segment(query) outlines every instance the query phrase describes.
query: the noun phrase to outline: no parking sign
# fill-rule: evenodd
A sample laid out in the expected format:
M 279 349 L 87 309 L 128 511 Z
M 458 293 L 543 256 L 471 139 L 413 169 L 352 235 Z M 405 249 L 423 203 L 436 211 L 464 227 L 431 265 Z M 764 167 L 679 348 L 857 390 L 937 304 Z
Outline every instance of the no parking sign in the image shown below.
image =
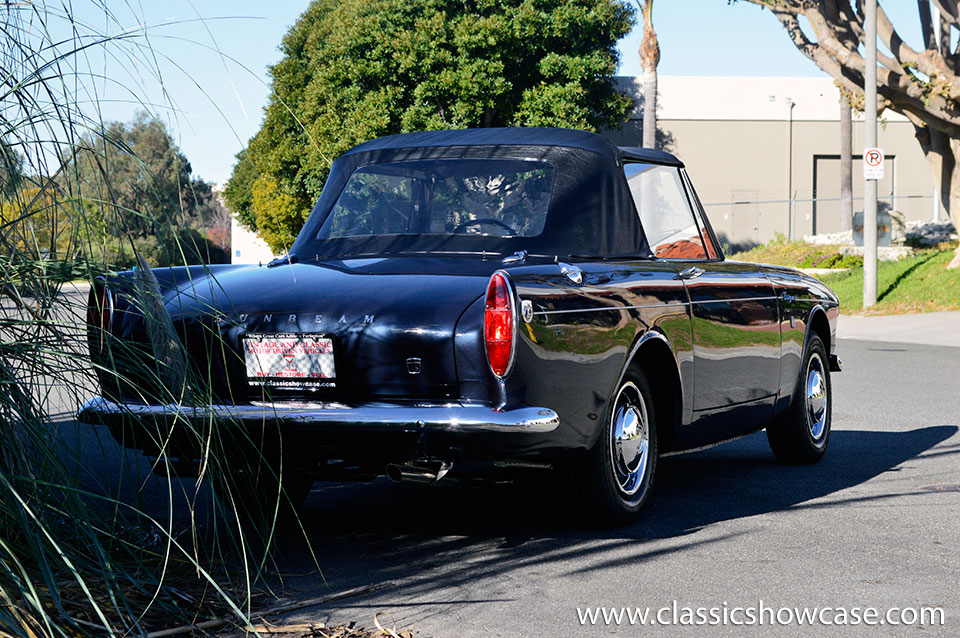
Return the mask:
M 882 180 L 884 177 L 884 153 L 882 148 L 865 148 L 863 154 L 863 165 L 864 179 L 869 180 Z

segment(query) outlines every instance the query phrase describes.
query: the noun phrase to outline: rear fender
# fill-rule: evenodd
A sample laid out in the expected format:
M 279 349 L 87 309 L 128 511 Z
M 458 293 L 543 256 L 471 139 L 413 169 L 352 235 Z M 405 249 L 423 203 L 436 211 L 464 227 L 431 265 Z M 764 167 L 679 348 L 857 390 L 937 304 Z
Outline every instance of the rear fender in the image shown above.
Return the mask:
M 666 335 L 654 328 L 640 335 L 631 349 L 613 392 L 619 387 L 628 371 L 634 368 L 643 370 L 652 387 L 658 420 L 658 439 L 661 451 L 668 451 L 677 437 L 682 423 L 690 421 L 684 419 L 685 393 L 675 349 Z

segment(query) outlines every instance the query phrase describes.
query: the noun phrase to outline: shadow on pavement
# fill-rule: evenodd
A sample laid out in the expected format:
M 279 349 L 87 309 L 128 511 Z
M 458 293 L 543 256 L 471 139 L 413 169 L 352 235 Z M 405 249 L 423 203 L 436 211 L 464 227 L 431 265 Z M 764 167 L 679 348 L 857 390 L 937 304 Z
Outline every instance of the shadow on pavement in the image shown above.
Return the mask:
M 382 479 L 369 484 L 318 485 L 301 512 L 301 522 L 312 543 L 327 584 L 334 590 L 393 580 L 405 580 L 405 587 L 422 593 L 486 577 L 500 577 L 513 571 L 571 559 L 570 574 L 648 560 L 662 553 L 677 552 L 721 541 L 738 534 L 687 541 L 684 537 L 713 523 L 793 508 L 814 507 L 840 507 L 849 502 L 875 501 L 930 493 L 919 489 L 809 503 L 862 483 L 924 454 L 960 454 L 960 446 L 930 450 L 956 433 L 957 425 L 942 425 L 900 432 L 862 431 L 833 431 L 829 451 L 819 464 L 811 466 L 783 466 L 774 461 L 762 432 L 711 450 L 661 460 L 656 489 L 641 519 L 631 526 L 612 530 L 595 529 L 562 498 L 560 481 L 478 487 L 394 485 Z M 307 570 L 310 562 L 298 531 L 286 530 L 283 569 L 288 574 Z

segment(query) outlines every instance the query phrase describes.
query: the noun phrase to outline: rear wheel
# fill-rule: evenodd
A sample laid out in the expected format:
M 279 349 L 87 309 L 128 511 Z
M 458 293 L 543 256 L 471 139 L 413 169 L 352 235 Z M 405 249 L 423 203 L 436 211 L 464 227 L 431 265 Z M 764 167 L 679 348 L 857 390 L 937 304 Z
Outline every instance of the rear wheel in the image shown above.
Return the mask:
M 800 374 L 790 407 L 772 421 L 766 428 L 768 441 L 775 456 L 780 462 L 796 464 L 810 464 L 820 460 L 827 448 L 831 429 L 832 415 L 832 390 L 827 353 L 822 340 L 817 334 L 811 334 L 807 343 Z
M 645 375 L 640 370 L 630 370 L 616 392 L 601 435 L 588 454 L 586 461 L 579 469 L 585 504 L 602 522 L 615 525 L 628 523 L 635 519 L 648 498 L 653 484 L 658 455 L 656 417 L 650 387 Z

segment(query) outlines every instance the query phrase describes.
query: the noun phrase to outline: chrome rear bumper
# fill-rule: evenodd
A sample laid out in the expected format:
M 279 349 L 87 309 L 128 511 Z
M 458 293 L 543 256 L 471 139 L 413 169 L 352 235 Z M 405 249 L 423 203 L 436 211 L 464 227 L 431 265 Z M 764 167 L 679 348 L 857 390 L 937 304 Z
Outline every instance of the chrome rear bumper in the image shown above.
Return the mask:
M 354 406 L 332 403 L 269 403 L 230 405 L 213 405 L 197 407 L 170 405 L 150 405 L 134 403 L 117 403 L 101 397 L 93 397 L 79 409 L 78 418 L 82 423 L 112 425 L 143 421 L 173 424 L 182 420 L 198 423 L 213 421 L 255 426 L 270 422 L 301 430 L 378 431 L 424 432 L 435 431 L 460 434 L 490 432 L 503 433 L 544 433 L 554 431 L 560 423 L 556 412 L 548 408 L 524 407 L 507 410 L 500 410 L 480 405 L 454 403 L 416 405 L 373 403 Z

